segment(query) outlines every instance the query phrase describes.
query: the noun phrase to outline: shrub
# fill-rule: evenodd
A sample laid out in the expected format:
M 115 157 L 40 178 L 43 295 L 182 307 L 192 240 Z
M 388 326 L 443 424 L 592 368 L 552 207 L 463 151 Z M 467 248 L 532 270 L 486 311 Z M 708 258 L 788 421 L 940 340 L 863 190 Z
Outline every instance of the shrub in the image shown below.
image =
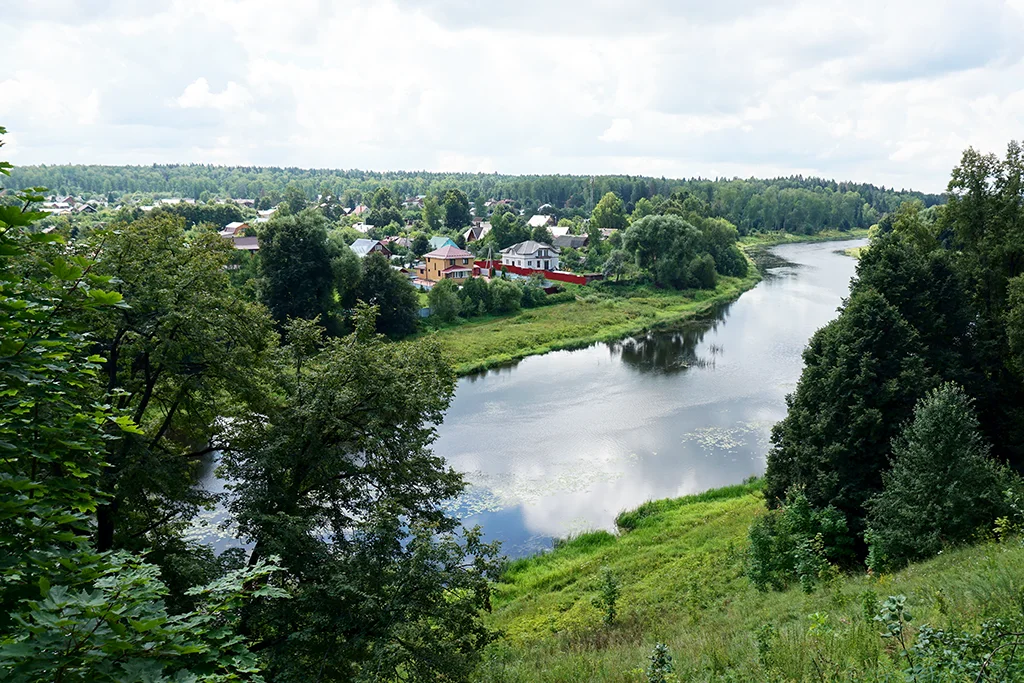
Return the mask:
M 657 643 L 653 649 L 649 659 L 649 663 L 645 672 L 648 683 L 668 683 L 671 679 L 671 675 L 674 669 L 673 663 L 673 659 L 666 645 L 662 643 Z
M 716 286 L 717 280 L 717 273 L 714 259 L 711 255 L 706 253 L 701 256 L 693 258 L 689 264 L 687 270 L 687 284 L 692 287 L 703 289 L 712 289 Z
M 452 280 L 443 280 L 434 285 L 427 296 L 431 310 L 431 314 L 436 316 L 444 322 L 451 322 L 460 314 L 461 304 L 458 294 L 458 285 Z
M 602 567 L 599 587 L 599 595 L 593 599 L 594 606 L 603 610 L 603 620 L 605 624 L 609 626 L 613 624 L 617 617 L 617 604 L 620 593 L 620 589 L 618 580 L 610 568 L 606 567 Z
M 820 576 L 832 564 L 846 564 L 852 557 L 853 542 L 843 513 L 830 506 L 821 510 L 812 507 L 802 490 L 793 489 L 787 497 L 785 505 L 778 509 L 769 511 L 754 521 L 749 531 L 750 545 L 745 573 L 756 588 L 763 591 L 770 589 L 783 590 L 796 578 L 805 591 L 810 593 Z
M 520 309 L 522 296 L 522 290 L 515 284 L 509 281 L 502 279 L 495 279 L 490 286 L 490 312 L 498 314 L 514 312 Z
M 957 384 L 947 383 L 925 395 L 915 407 L 913 420 L 893 442 L 893 464 L 891 470 L 883 475 L 883 491 L 868 502 L 868 527 L 865 538 L 869 546 L 868 564 L 875 571 L 897 569 L 910 562 L 934 555 L 947 544 L 966 542 L 982 527 L 989 527 L 1007 508 L 1003 493 L 1005 478 L 988 456 L 988 447 L 981 435 L 972 400 Z

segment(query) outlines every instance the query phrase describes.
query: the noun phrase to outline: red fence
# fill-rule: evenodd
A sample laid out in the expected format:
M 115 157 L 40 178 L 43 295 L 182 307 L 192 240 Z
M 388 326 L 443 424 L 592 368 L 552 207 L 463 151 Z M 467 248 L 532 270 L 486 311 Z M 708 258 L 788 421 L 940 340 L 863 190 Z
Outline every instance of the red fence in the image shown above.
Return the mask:
M 493 265 L 496 273 L 500 273 L 503 267 L 508 273 L 524 276 L 529 276 L 535 273 L 543 275 L 546 280 L 585 285 L 590 281 L 604 278 L 600 275 L 581 275 L 560 271 L 553 271 L 525 268 L 509 265 L 503 266 L 500 261 L 477 260 L 475 264 L 482 274 L 486 274 Z

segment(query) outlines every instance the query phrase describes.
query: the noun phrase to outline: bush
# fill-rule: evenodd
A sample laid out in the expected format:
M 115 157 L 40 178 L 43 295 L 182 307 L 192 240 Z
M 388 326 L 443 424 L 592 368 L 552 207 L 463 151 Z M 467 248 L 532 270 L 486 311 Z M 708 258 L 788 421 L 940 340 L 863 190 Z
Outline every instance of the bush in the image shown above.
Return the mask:
M 620 593 L 620 588 L 618 580 L 612 571 L 609 567 L 602 567 L 599 588 L 599 595 L 593 599 L 593 604 L 598 608 L 603 610 L 603 620 L 606 626 L 610 626 L 614 623 L 617 617 L 617 604 Z
M 520 309 L 522 297 L 522 291 L 519 286 L 507 280 L 501 279 L 495 279 L 490 286 L 490 312 L 497 314 L 514 312 Z
M 702 289 L 713 289 L 717 283 L 717 274 L 714 258 L 709 254 L 706 253 L 701 256 L 693 258 L 687 267 L 687 280 L 689 286 Z
M 458 292 L 458 285 L 452 280 L 443 280 L 434 285 L 427 296 L 431 310 L 431 314 L 436 316 L 444 322 L 451 322 L 460 314 L 461 304 Z
M 915 407 L 913 420 L 893 442 L 893 468 L 883 475 L 883 491 L 868 502 L 868 527 L 865 538 L 869 546 L 868 564 L 875 571 L 897 569 L 910 562 L 934 555 L 946 545 L 968 541 L 981 527 L 987 527 L 1007 509 L 1002 493 L 1006 479 L 987 455 L 989 450 L 981 435 L 972 400 L 956 383 L 946 383 L 926 395 Z
M 784 506 L 767 512 L 752 523 L 749 533 L 750 541 L 746 570 L 747 576 L 758 590 L 784 590 L 795 578 L 806 592 L 812 591 L 821 574 L 833 564 L 847 564 L 853 556 L 853 541 L 843 514 L 831 506 L 821 509 L 813 508 L 802 490 L 796 489 L 790 491 Z

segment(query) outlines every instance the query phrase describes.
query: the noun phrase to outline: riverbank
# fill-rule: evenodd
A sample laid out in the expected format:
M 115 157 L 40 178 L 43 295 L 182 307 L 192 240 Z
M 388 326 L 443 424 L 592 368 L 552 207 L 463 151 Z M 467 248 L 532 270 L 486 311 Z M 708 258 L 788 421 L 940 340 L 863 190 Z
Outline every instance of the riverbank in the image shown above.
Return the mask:
M 800 235 L 783 232 L 760 232 L 741 237 L 739 241 L 740 246 L 746 249 L 754 247 L 767 247 L 783 244 L 816 242 L 849 240 L 867 238 L 869 233 L 868 229 L 859 228 L 846 231 L 829 230 L 810 235 Z
M 873 577 L 863 574 L 836 577 L 811 595 L 796 588 L 784 592 L 758 593 L 742 574 L 748 526 L 765 508 L 758 481 L 679 499 L 659 501 L 618 517 L 620 524 L 630 528 L 616 536 L 603 531 L 582 535 L 545 554 L 514 561 L 494 588 L 490 625 L 506 635 L 489 648 L 476 680 L 491 682 L 562 681 L 640 681 L 654 644 L 665 643 L 673 657 L 678 681 L 821 680 L 819 667 L 826 664 L 831 680 L 884 680 L 898 680 L 906 664 L 879 634 L 880 626 L 869 619 L 876 610 L 873 600 L 905 594 L 916 628 L 923 624 L 977 630 L 981 623 L 1019 610 L 1019 587 L 1024 576 L 1024 549 L 1018 539 L 952 550 L 896 574 Z M 606 627 L 595 601 L 603 568 L 610 570 L 620 585 L 616 623 Z
M 740 243 L 752 265 L 748 276 L 743 278 L 721 277 L 715 290 L 678 292 L 651 288 L 586 287 L 574 301 L 528 309 L 507 316 L 489 316 L 426 332 L 442 343 L 457 373 L 464 375 L 515 362 L 524 358 L 556 350 L 576 348 L 598 342 L 616 340 L 652 329 L 667 327 L 706 314 L 716 306 L 734 300 L 760 282 L 761 275 L 748 254 L 753 251 L 781 244 L 857 239 L 866 237 L 868 230 L 834 231 L 809 235 L 794 235 L 786 233 L 760 233 L 741 238 Z
M 752 263 L 748 275 L 742 278 L 721 277 L 715 290 L 672 291 L 648 287 L 618 288 L 611 286 L 586 288 L 574 301 L 523 310 L 510 316 L 489 317 L 430 332 L 443 345 L 458 374 L 463 375 L 556 350 L 579 347 L 602 341 L 616 340 L 648 330 L 669 326 L 710 312 L 715 306 L 732 301 L 759 282 L 762 276 Z

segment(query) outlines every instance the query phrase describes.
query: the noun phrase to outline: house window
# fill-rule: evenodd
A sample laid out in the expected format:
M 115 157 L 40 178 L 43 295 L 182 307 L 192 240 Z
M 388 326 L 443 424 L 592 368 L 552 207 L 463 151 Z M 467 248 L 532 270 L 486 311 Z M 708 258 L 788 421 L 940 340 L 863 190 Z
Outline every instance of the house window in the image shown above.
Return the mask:
M 532 261 L 528 261 L 528 266 L 531 267 L 533 266 Z
M 463 258 L 462 261 L 463 265 L 468 265 L 469 261 L 468 258 Z

